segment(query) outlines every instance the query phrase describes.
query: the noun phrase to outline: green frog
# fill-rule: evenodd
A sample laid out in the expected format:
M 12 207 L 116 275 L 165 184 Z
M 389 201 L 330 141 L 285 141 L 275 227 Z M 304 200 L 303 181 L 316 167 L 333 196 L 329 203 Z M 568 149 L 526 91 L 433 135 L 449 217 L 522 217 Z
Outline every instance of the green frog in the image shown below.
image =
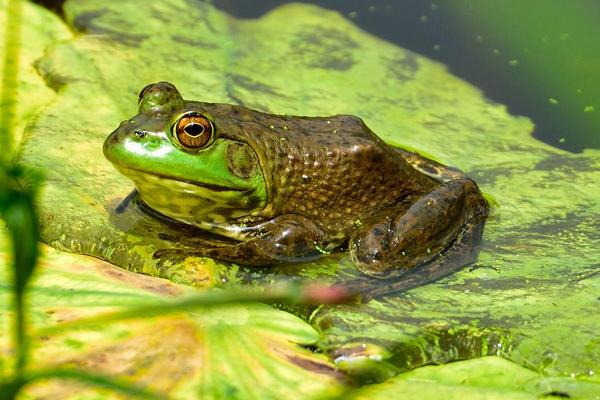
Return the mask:
M 159 82 L 147 86 L 139 93 L 139 114 L 123 122 L 104 142 L 104 155 L 119 171 L 134 182 L 141 204 L 155 215 L 205 230 L 233 240 L 205 241 L 190 253 L 249 266 L 261 266 L 307 260 L 340 249 L 347 250 L 351 260 L 363 273 L 371 277 L 387 278 L 413 271 L 412 286 L 437 279 L 474 260 L 489 208 L 476 184 L 459 170 L 439 164 L 417 154 L 388 145 L 369 129 L 360 118 L 349 115 L 315 117 L 271 115 L 236 105 L 185 101 L 175 86 L 168 82 Z M 164 249 L 154 253 L 158 257 L 185 250 Z

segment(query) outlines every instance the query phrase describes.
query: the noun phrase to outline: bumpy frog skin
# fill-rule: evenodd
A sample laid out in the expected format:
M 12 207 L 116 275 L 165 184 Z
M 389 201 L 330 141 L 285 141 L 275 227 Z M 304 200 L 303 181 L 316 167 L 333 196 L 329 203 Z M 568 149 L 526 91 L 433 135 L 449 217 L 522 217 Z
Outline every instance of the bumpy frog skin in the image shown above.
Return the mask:
M 145 86 L 139 97 L 139 114 L 121 124 L 104 142 L 104 154 L 120 172 L 132 179 L 137 189 L 141 203 L 159 215 L 233 239 L 234 243 L 219 241 L 204 243 L 192 253 L 244 265 L 257 266 L 305 260 L 339 248 L 347 248 L 353 263 L 367 275 L 383 278 L 400 275 L 409 270 L 418 272 L 414 285 L 434 280 L 475 259 L 488 208 L 476 184 L 459 170 L 443 166 L 413 153 L 391 147 L 375 135 L 359 118 L 348 115 L 325 117 L 306 117 L 271 115 L 234 105 L 185 101 L 175 87 L 167 81 Z M 161 250 L 155 254 L 160 257 L 178 250 Z

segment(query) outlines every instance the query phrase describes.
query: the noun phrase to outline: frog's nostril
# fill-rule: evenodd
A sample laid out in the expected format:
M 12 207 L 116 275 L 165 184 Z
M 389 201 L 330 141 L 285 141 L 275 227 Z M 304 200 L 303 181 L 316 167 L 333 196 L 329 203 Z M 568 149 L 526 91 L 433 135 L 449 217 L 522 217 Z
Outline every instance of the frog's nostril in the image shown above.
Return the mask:
M 148 132 L 144 130 L 135 130 L 134 133 L 139 139 L 143 139 L 147 134 Z

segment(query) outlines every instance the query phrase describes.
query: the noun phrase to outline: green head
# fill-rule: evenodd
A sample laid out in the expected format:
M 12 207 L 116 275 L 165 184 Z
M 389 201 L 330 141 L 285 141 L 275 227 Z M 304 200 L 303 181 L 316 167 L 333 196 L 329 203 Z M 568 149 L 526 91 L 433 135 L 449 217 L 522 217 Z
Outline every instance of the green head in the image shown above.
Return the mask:
M 220 134 L 220 126 L 201 108 L 202 103 L 184 100 L 174 85 L 167 82 L 160 82 L 144 87 L 139 96 L 139 113 L 132 118 L 123 122 L 104 142 L 104 155 L 122 173 L 134 181 L 142 199 L 148 206 L 171 218 L 206 229 L 215 229 L 233 220 L 263 209 L 266 203 L 266 191 L 265 180 L 256 154 L 249 144 L 229 139 Z

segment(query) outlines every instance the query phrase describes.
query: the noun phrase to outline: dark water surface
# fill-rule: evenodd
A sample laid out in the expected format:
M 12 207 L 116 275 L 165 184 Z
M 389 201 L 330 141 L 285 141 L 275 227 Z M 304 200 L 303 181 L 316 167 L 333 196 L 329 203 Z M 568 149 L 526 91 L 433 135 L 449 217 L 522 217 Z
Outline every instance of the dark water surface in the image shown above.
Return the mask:
M 338 11 L 366 31 L 398 45 L 446 64 L 453 73 L 482 89 L 488 98 L 507 105 L 512 114 L 528 116 L 536 125 L 534 136 L 551 145 L 574 152 L 579 152 L 586 148 L 600 148 L 600 39 L 600 2 L 593 0 L 528 0 L 481 1 L 469 0 L 439 0 L 435 1 L 411 0 L 308 0 L 304 1 Z M 240 18 L 257 18 L 275 7 L 291 1 L 279 0 L 212 0 L 217 7 Z M 36 0 L 40 3 L 60 14 L 64 0 Z
M 468 0 L 425 1 L 421 0 L 309 0 L 304 2 L 311 3 L 340 12 L 363 29 L 386 40 L 446 64 L 452 72 L 482 89 L 491 100 L 508 105 L 511 113 L 530 117 L 536 125 L 534 136 L 554 146 L 577 152 L 587 147 L 600 148 L 600 39 L 600 19 L 600 2 L 593 0 L 568 1 L 514 0 L 483 2 Z M 255 18 L 288 1 L 280 0 L 214 0 L 215 5 L 233 15 L 244 18 Z M 495 28 L 489 20 L 493 18 L 500 19 L 501 29 Z M 469 25 L 464 21 L 478 21 Z

